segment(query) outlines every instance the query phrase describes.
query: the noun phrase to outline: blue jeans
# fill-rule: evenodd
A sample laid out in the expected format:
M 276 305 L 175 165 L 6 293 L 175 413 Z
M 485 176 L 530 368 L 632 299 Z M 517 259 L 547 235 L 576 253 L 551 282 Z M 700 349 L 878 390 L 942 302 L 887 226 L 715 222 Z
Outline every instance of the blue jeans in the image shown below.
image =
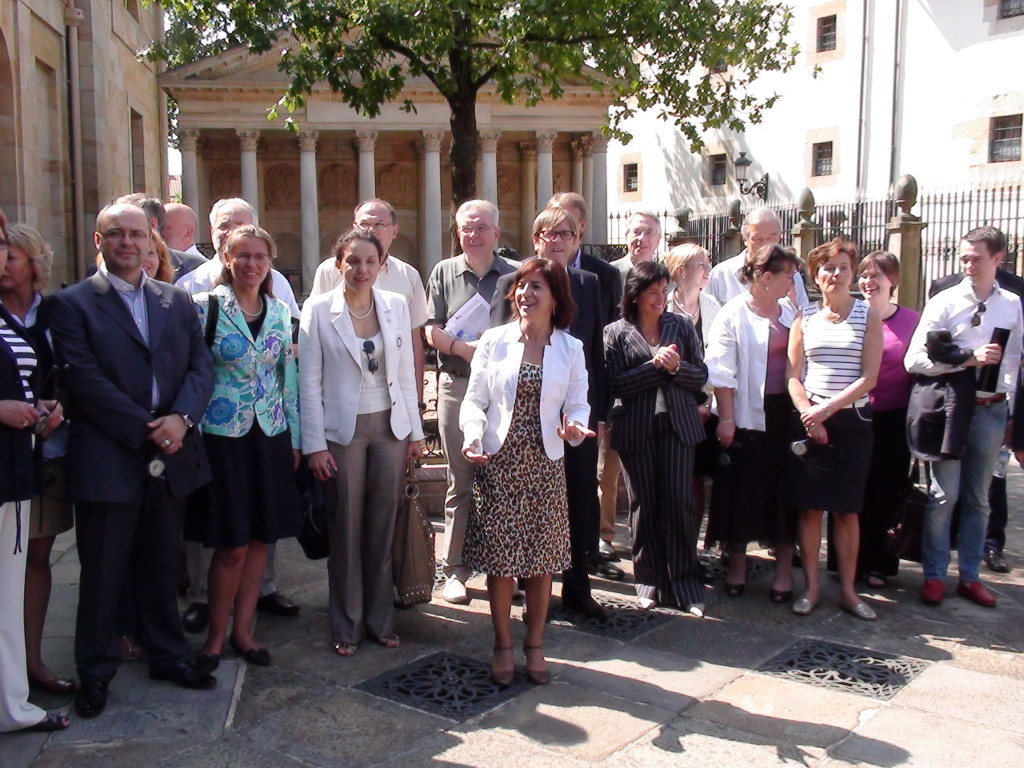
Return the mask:
M 989 512 L 988 491 L 1002 441 L 1007 419 L 1007 405 L 1005 401 L 975 408 L 966 446 L 961 460 L 944 460 L 930 463 L 932 477 L 926 509 L 922 542 L 924 579 L 945 579 L 950 561 L 950 526 L 954 506 L 960 500 L 960 517 L 958 534 L 959 578 L 962 583 L 979 581 L 978 572 L 983 556 Z

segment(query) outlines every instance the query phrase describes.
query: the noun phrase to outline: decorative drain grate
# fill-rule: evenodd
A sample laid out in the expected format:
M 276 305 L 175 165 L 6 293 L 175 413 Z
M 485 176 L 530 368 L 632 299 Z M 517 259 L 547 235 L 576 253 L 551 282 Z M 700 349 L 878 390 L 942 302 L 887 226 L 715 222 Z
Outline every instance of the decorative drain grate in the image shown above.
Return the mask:
M 888 700 L 926 668 L 928 663 L 919 660 L 821 641 L 804 640 L 785 650 L 764 664 L 759 671 L 797 681 L 884 700 Z
M 607 610 L 608 620 L 603 622 L 567 610 L 560 605 L 552 607 L 549 612 L 549 624 L 569 627 L 594 634 L 626 641 L 631 640 L 671 620 L 671 616 L 655 611 L 641 611 L 634 600 L 594 593 L 593 598 Z
M 501 688 L 492 681 L 489 664 L 447 652 L 438 652 L 358 684 L 356 688 L 365 692 L 427 713 L 462 722 L 486 712 L 531 687 L 522 673 L 517 672 L 515 682 L 507 688 Z
M 446 577 L 444 573 L 442 562 L 440 559 L 435 559 L 435 568 L 433 584 L 433 590 L 436 591 L 443 589 L 446 581 Z
M 720 554 L 716 551 L 700 550 L 699 559 L 705 570 L 706 581 L 709 583 L 714 580 L 724 580 L 727 572 L 727 564 L 722 561 Z M 766 558 L 748 556 L 746 563 L 746 581 L 753 581 L 761 578 L 774 571 L 774 561 Z

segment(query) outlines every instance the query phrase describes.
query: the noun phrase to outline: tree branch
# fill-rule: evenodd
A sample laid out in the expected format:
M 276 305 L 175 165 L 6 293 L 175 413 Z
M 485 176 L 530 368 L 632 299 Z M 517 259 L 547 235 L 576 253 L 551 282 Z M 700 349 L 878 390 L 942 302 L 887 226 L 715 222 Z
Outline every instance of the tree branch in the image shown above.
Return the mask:
M 410 48 L 381 34 L 377 33 L 375 39 L 381 48 L 403 55 L 406 59 L 415 64 L 438 90 L 442 95 L 446 93 L 435 74 L 425 61 L 420 57 Z

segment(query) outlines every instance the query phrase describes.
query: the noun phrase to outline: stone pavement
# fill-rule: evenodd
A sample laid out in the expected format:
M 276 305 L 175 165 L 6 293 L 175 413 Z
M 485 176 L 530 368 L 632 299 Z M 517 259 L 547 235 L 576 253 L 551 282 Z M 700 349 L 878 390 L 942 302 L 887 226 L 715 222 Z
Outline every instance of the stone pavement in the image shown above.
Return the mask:
M 907 562 L 888 589 L 866 593 L 881 616 L 876 624 L 863 623 L 836 608 L 836 582 L 825 577 L 825 597 L 815 614 L 802 619 L 769 602 L 770 563 L 755 559 L 746 592 L 737 600 L 723 596 L 720 578 L 708 593 L 708 617 L 702 620 L 668 611 L 644 615 L 630 609 L 630 585 L 596 580 L 598 598 L 623 607 L 606 635 L 571 626 L 556 610 L 545 642 L 554 677 L 551 686 L 534 687 L 521 680 L 505 693 L 495 693 L 485 673 L 492 643 L 482 576 L 470 581 L 472 604 L 462 609 L 440 601 L 398 614 L 397 627 L 404 645 L 392 651 L 367 642 L 352 659 L 337 658 L 329 648 L 325 562 L 308 562 L 293 541 L 279 547 L 279 586 L 304 607 L 296 619 L 260 618 L 256 636 L 274 654 L 271 668 L 248 667 L 228 655 L 218 671 L 218 688 L 195 693 L 147 680 L 144 663 L 125 664 L 112 686 L 107 711 L 94 721 L 73 717 L 72 727 L 59 734 L 0 735 L 0 767 L 133 766 L 188 768 L 311 766 L 473 766 L 502 768 L 560 766 L 673 766 L 958 766 L 978 763 L 1008 767 L 1024 763 L 1024 476 L 1017 469 L 1011 477 L 1011 530 L 1007 554 L 1017 570 L 1009 576 L 984 575 L 1000 604 L 991 611 L 952 596 L 939 608 L 927 608 L 917 600 L 920 568 Z M 45 656 L 56 672 L 73 673 L 72 640 L 78 569 L 72 537 L 63 536 L 55 553 L 55 588 L 46 630 Z M 815 685 L 759 670 L 787 649 L 817 669 Z M 399 678 L 400 667 L 418 661 L 435 663 L 431 670 Z M 38 694 L 33 700 L 50 709 L 70 709 L 70 701 Z M 396 690 L 413 694 L 420 709 L 382 697 Z M 853 685 L 842 683 L 844 669 L 861 669 Z M 368 682 L 387 672 L 391 677 L 375 686 Z

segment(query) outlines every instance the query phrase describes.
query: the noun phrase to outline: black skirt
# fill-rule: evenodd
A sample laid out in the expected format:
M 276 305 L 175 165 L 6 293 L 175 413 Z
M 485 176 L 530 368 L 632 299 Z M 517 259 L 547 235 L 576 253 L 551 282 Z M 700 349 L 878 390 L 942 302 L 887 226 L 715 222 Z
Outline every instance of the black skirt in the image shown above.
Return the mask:
M 789 413 L 793 410 L 790 398 L 786 393 L 765 396 L 765 432 L 737 428 L 733 444 L 721 453 L 722 458 L 714 478 L 708 527 L 708 539 L 719 542 L 745 543 L 753 541 L 768 541 L 781 544 L 791 544 L 795 535 L 796 509 L 783 503 L 783 481 Z
M 227 437 L 205 434 L 203 438 L 213 475 L 209 506 L 190 504 L 186 519 L 185 538 L 215 549 L 233 549 L 255 540 L 268 544 L 296 535 L 301 524 L 299 496 L 295 482 L 290 432 L 268 437 L 255 421 L 250 432 L 242 437 Z
M 808 439 L 797 412 L 793 410 L 790 420 L 789 436 L 791 442 L 807 440 L 807 452 L 799 457 L 790 450 L 786 451 L 784 496 L 786 503 L 801 509 L 814 509 L 837 513 L 861 513 L 872 451 L 871 405 L 860 407 L 843 408 L 834 414 L 824 423 L 829 442 L 824 445 L 815 444 Z
M 695 447 L 694 464 L 694 476 L 714 477 L 718 466 L 720 449 L 717 437 L 718 417 L 713 414 L 704 425 L 705 439 Z

